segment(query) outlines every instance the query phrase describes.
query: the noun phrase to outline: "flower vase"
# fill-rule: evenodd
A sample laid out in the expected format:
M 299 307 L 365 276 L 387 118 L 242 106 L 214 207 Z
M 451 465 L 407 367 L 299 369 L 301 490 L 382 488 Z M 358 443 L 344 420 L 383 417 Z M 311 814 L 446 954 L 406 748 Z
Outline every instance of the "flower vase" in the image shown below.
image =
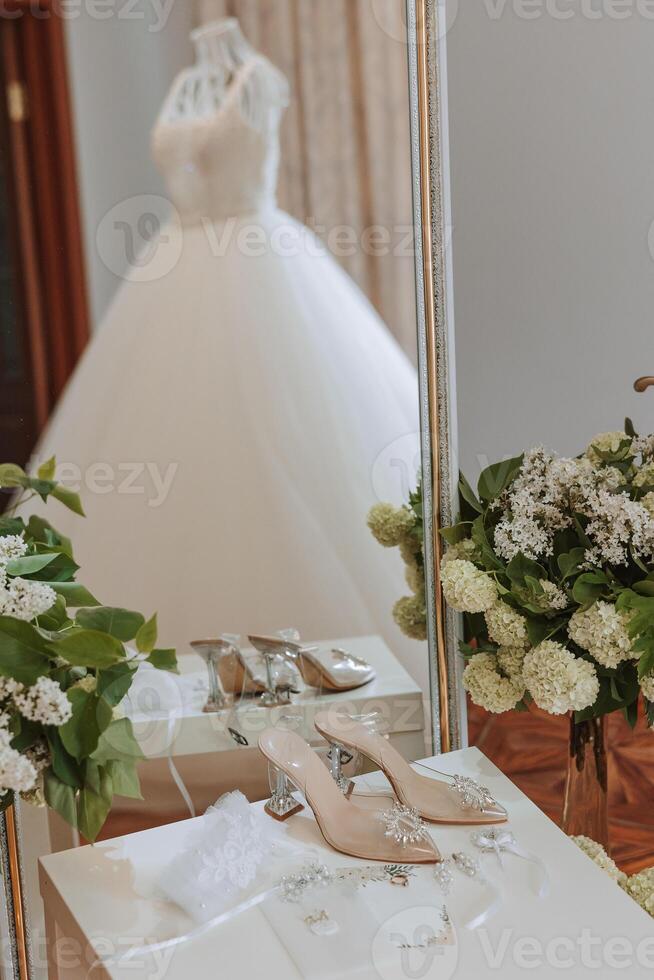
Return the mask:
M 609 850 L 608 804 L 608 773 L 605 716 L 577 722 L 573 713 L 570 720 L 570 729 L 568 763 L 563 814 L 563 829 L 566 834 L 575 836 L 582 835 L 590 838 Z

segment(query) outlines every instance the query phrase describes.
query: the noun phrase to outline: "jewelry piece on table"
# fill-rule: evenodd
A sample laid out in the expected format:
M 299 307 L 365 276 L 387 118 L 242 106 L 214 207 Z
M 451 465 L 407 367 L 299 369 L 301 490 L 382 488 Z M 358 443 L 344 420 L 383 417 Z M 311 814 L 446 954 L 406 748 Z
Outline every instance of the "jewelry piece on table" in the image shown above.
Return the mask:
M 548 894 L 550 889 L 549 875 L 546 866 L 539 856 L 528 852 L 519 845 L 513 833 L 509 830 L 498 828 L 489 828 L 484 830 L 471 834 L 471 842 L 484 853 L 495 853 L 500 867 L 504 869 L 503 854 L 509 853 L 533 863 L 540 872 L 540 879 L 537 890 L 538 896 L 542 898 Z
M 327 911 L 322 909 L 311 913 L 304 918 L 305 923 L 312 933 L 319 936 L 327 936 L 332 935 L 338 932 L 340 928 L 337 922 L 331 919 Z
M 311 864 L 295 874 L 283 876 L 279 884 L 281 901 L 296 903 L 300 901 L 308 889 L 318 887 L 325 887 L 333 883 L 335 876 L 325 865 Z
M 434 933 L 426 938 L 424 942 L 420 943 L 399 943 L 396 948 L 403 950 L 409 950 L 428 949 L 436 946 L 453 945 L 454 938 L 451 919 L 446 905 L 442 905 L 440 916 L 442 927 L 438 933 Z
M 450 894 L 454 880 L 454 876 L 452 868 L 452 861 L 446 858 L 436 865 L 434 871 L 434 876 L 438 884 L 443 895 L 446 896 Z
M 502 854 L 503 851 L 515 852 L 517 842 L 515 837 L 512 832 L 504 829 L 489 828 L 486 830 L 472 833 L 470 838 L 473 844 L 483 852 L 494 852 L 501 867 L 503 867 Z
M 393 839 L 396 844 L 405 847 L 410 844 L 415 844 L 427 837 L 428 833 L 425 823 L 419 815 L 417 809 L 404 806 L 396 801 L 391 809 L 381 812 L 382 819 L 386 826 L 385 836 Z
M 469 878 L 482 877 L 480 865 L 478 861 L 462 852 L 456 852 L 452 854 L 452 859 L 457 869 Z

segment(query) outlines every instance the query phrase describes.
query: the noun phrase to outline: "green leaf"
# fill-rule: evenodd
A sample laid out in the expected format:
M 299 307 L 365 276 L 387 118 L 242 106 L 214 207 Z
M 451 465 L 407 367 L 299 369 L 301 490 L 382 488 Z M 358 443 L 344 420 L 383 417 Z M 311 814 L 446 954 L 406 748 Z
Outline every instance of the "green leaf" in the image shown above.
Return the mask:
M 112 778 L 106 766 L 100 766 L 94 759 L 87 759 L 85 763 L 85 785 L 109 804 L 111 804 L 113 795 L 113 785 Z
M 547 578 L 547 572 L 545 568 L 538 563 L 526 557 L 521 552 L 514 556 L 506 567 L 506 571 L 511 581 L 519 585 L 525 585 L 527 576 L 537 581 Z
M 459 479 L 459 492 L 462 498 L 476 513 L 481 514 L 483 509 L 472 488 L 463 473 L 461 473 Z
M 29 519 L 27 527 L 27 536 L 35 541 L 50 546 L 58 546 L 66 554 L 72 558 L 72 546 L 70 540 L 59 532 L 45 519 L 37 515 L 32 515 Z
M 23 753 L 34 745 L 40 738 L 42 734 L 42 728 L 40 723 L 30 721 L 27 719 L 20 717 L 15 720 L 19 727 L 19 731 L 11 741 L 11 746 L 19 752 Z
M 25 526 L 24 521 L 20 518 L 16 518 L 0 517 L 0 537 L 11 535 L 21 535 L 25 530 Z
M 58 558 L 56 553 L 49 554 L 39 554 L 16 558 L 11 560 L 6 567 L 7 573 L 11 576 L 18 577 L 16 576 L 26 577 L 32 575 L 41 571 Z
M 144 758 L 143 752 L 134 736 L 131 721 L 125 717 L 112 723 L 109 727 L 100 737 L 97 748 L 93 753 L 93 758 L 103 765 L 109 761 L 133 761 Z
M 147 658 L 148 662 L 158 669 L 175 673 L 179 672 L 175 649 L 155 649 Z
M 71 622 L 68 617 L 65 602 L 61 596 L 57 596 L 55 603 L 46 613 L 42 614 L 38 617 L 39 626 L 39 630 L 42 636 L 44 631 L 51 633 L 59 631 Z
M 77 827 L 77 816 L 74 789 L 57 778 L 52 769 L 47 769 L 44 776 L 44 790 L 46 802 L 50 808 L 54 810 L 70 825 L 75 828 Z
M 638 721 L 638 707 L 639 703 L 637 698 L 636 700 L 627 705 L 623 709 L 623 714 L 627 722 L 632 730 L 635 729 Z
M 581 575 L 574 584 L 572 592 L 574 600 L 580 605 L 584 605 L 595 601 L 607 593 L 609 585 L 606 575 L 602 572 L 589 572 Z
M 22 482 L 26 475 L 24 470 L 19 466 L 15 464 L 0 464 L 0 487 L 14 487 L 23 486 Z
M 87 692 L 80 688 L 74 688 L 67 692 L 72 708 L 72 717 L 59 730 L 62 742 L 68 753 L 78 761 L 82 761 L 94 753 L 97 748 L 101 734 L 111 725 L 113 714 L 111 706 L 102 698 L 91 692 Z
M 57 484 L 51 492 L 51 495 L 70 510 L 82 517 L 86 516 L 84 512 L 79 494 L 59 484 Z
M 55 582 L 68 582 L 73 580 L 76 572 L 79 570 L 79 566 L 65 550 L 62 546 L 58 545 L 37 544 L 37 549 L 40 554 L 47 554 L 53 556 L 52 560 L 48 563 L 38 576 L 40 580 L 51 584 Z
M 522 466 L 524 458 L 524 453 L 519 456 L 498 462 L 488 467 L 481 473 L 478 484 L 478 496 L 485 501 L 491 501 L 497 498 L 516 477 Z
M 0 675 L 13 678 L 29 686 L 35 683 L 37 678 L 48 671 L 50 664 L 50 655 L 46 641 L 31 624 L 9 617 L 0 617 Z
M 71 633 L 52 646 L 57 655 L 75 666 L 91 667 L 100 669 L 108 667 L 124 659 L 125 653 L 123 645 L 114 637 L 100 631 L 82 629 Z
M 84 838 L 91 842 L 95 841 L 109 813 L 111 804 L 90 789 L 86 787 L 80 791 L 77 807 L 77 819 L 79 831 Z
M 142 800 L 143 798 L 135 762 L 131 762 L 115 760 L 111 760 L 105 765 L 112 778 L 114 794 L 132 799 Z
M 643 653 L 638 662 L 638 675 L 639 679 L 642 679 L 650 674 L 654 672 L 654 642 L 650 640 L 649 648 Z
M 483 516 L 479 516 L 472 524 L 472 539 L 477 546 L 481 554 L 481 560 L 487 569 L 494 570 L 504 570 L 503 564 L 494 551 L 489 541 L 484 523 Z
M 568 552 L 559 555 L 557 562 L 560 571 L 564 579 L 571 577 L 579 571 L 579 567 L 585 559 L 585 549 L 581 547 L 577 547 Z
M 628 417 L 626 417 L 624 425 L 624 430 L 627 436 L 631 438 L 637 438 L 637 434 L 634 427 L 632 420 Z
M 462 522 L 450 527 L 441 528 L 439 532 L 445 541 L 450 545 L 456 544 L 469 537 L 471 528 L 471 522 Z
M 58 730 L 50 728 L 47 733 L 48 742 L 50 746 L 52 761 L 51 767 L 54 773 L 61 782 L 75 789 L 82 788 L 82 776 L 80 767 L 75 758 L 65 749 Z
M 56 457 L 54 455 L 37 469 L 37 475 L 40 479 L 50 481 L 55 480 L 56 470 Z
M 654 576 L 650 577 L 648 575 L 648 578 L 634 584 L 633 586 L 633 590 L 642 596 L 654 598 Z
M 82 608 L 100 606 L 99 602 L 85 587 L 78 583 L 74 582 L 49 582 L 50 587 L 65 599 L 67 606 L 74 608 Z
M 110 634 L 124 643 L 133 639 L 145 622 L 144 618 L 140 613 L 118 608 L 99 606 L 94 608 L 81 610 L 76 617 L 76 621 L 81 627 Z
M 118 705 L 128 692 L 137 669 L 126 662 L 123 662 L 99 671 L 97 677 L 97 693 L 113 706 Z
M 141 626 L 136 635 L 136 644 L 139 651 L 143 653 L 151 653 L 157 641 L 157 616 L 155 612 L 152 618 Z

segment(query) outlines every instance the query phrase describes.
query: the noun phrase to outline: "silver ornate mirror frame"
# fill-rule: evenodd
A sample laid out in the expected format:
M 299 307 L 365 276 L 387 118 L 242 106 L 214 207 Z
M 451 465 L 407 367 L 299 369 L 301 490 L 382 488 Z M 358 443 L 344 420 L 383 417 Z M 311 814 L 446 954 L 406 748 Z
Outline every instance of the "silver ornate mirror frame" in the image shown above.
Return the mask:
M 424 510 L 428 632 L 434 750 L 439 753 L 466 745 L 465 704 L 461 682 L 461 659 L 458 655 L 459 617 L 445 609 L 440 580 L 441 537 L 438 529 L 451 523 L 456 512 L 458 479 L 454 353 L 454 324 L 452 296 L 450 191 L 448 149 L 446 50 L 446 0 L 407 0 L 407 9 L 416 257 L 422 468 Z

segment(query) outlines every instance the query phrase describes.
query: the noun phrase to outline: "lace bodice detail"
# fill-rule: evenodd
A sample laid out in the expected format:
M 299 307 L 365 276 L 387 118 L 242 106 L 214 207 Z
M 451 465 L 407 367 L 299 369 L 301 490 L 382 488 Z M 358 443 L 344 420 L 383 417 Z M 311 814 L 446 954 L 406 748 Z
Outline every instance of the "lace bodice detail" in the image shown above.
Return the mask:
M 238 70 L 225 90 L 221 105 L 215 109 L 207 99 L 197 112 L 172 114 L 164 110 L 152 133 L 153 156 L 164 177 L 172 202 L 179 212 L 184 225 L 195 225 L 207 220 L 216 222 L 235 216 L 252 215 L 275 204 L 279 162 L 279 129 L 283 109 L 288 103 L 288 84 L 283 74 L 264 57 L 255 55 Z M 166 104 L 168 107 L 197 94 L 200 107 L 203 85 L 211 84 L 211 77 L 195 67 L 178 75 Z

